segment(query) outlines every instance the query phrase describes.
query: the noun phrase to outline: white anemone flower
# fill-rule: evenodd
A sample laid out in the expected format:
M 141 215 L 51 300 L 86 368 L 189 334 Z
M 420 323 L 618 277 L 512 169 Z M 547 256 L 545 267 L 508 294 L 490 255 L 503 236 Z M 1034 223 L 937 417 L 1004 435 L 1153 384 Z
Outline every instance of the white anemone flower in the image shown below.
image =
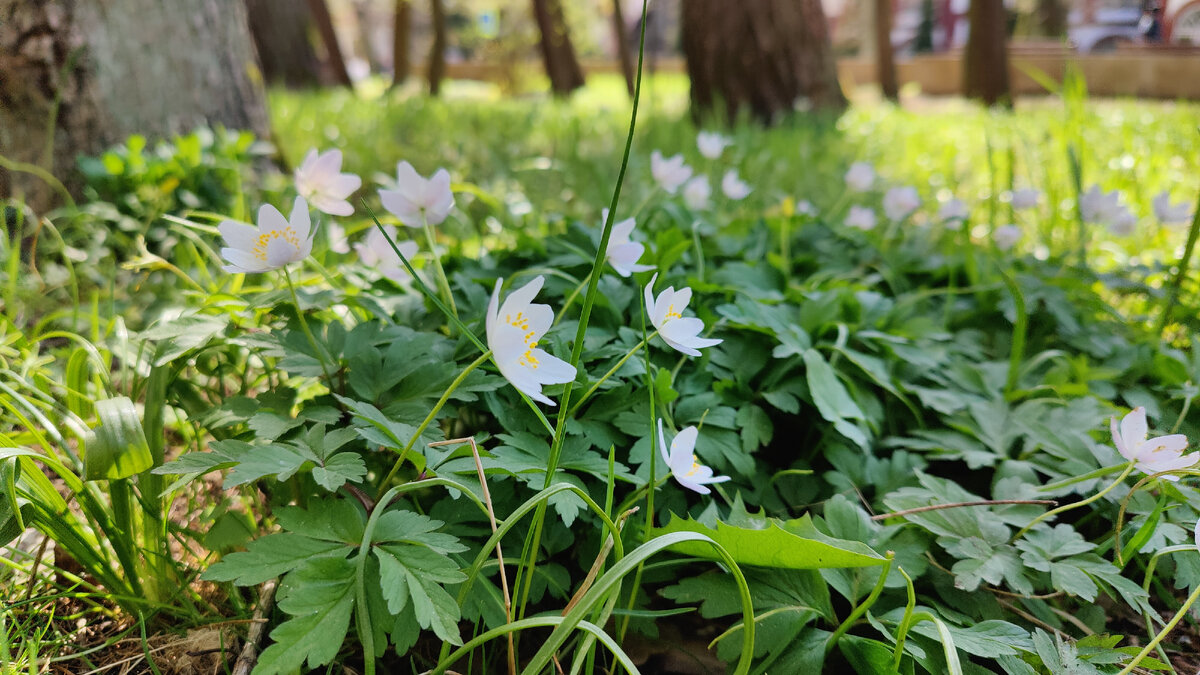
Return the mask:
M 665 191 L 674 195 L 678 190 L 692 175 L 692 168 L 685 164 L 683 156 L 678 154 L 665 159 L 660 152 L 656 150 L 651 153 L 651 172 L 654 178 Z
M 646 307 L 652 323 L 662 338 L 669 346 L 682 353 L 692 356 L 700 356 L 698 349 L 720 344 L 723 340 L 698 337 L 704 329 L 703 321 L 698 318 L 681 316 L 691 299 L 692 289 L 684 287 L 677 291 L 671 286 L 666 289 L 655 298 L 652 291 L 657 277 L 656 273 L 644 290 Z
M 632 273 L 648 271 L 655 268 L 650 265 L 636 264 L 645 251 L 645 245 L 631 240 L 631 235 L 636 223 L 635 218 L 628 218 L 613 225 L 606 254 L 607 260 L 621 277 L 630 277 Z M 605 208 L 602 215 L 602 223 L 607 222 L 609 210 Z
M 712 491 L 705 485 L 731 480 L 729 476 L 715 476 L 711 468 L 700 463 L 694 452 L 694 448 L 698 437 L 698 429 L 694 426 L 689 426 L 681 430 L 672 440 L 668 447 L 664 436 L 662 419 L 658 419 L 659 449 L 673 476 L 680 485 L 701 494 L 708 494 Z
M 397 164 L 397 188 L 393 190 L 379 190 L 382 205 L 405 225 L 412 227 L 422 227 L 423 223 L 432 226 L 438 225 L 444 221 L 455 204 L 454 198 L 450 185 L 450 176 L 446 169 L 440 169 L 427 179 L 423 177 L 406 160 Z
M 1198 521 L 1195 530 L 1195 542 L 1199 550 L 1200 548 L 1200 521 Z
M 355 244 L 354 248 L 363 264 L 374 267 L 384 276 L 399 283 L 412 277 L 403 265 L 400 258 L 392 248 L 388 240 L 396 241 L 397 233 L 393 226 L 385 225 L 386 236 L 376 228 L 371 228 L 363 241 Z M 397 242 L 397 247 L 404 256 L 411 261 L 420 249 L 415 241 Z
M 724 175 L 721 184 L 722 191 L 726 197 L 732 200 L 741 200 L 750 194 L 752 188 L 745 182 L 740 179 L 735 169 L 730 169 Z
M 325 228 L 329 242 L 330 250 L 336 253 L 345 254 L 350 251 L 350 245 L 344 228 L 332 220 L 327 223 Z
M 854 192 L 863 192 L 869 190 L 873 185 L 876 179 L 876 173 L 874 167 L 870 164 L 866 162 L 855 162 L 849 168 L 844 177 L 845 182 L 848 188 Z
M 1081 195 L 1079 199 L 1079 206 L 1082 217 L 1085 222 L 1094 223 L 1107 222 L 1119 206 L 1120 194 L 1116 191 L 1106 193 L 1101 190 L 1098 184 L 1093 184 L 1088 191 Z
M 817 209 L 812 203 L 807 200 L 801 200 L 795 204 L 795 213 L 800 215 L 811 216 L 817 215 Z
M 231 220 L 224 220 L 217 228 L 228 246 L 220 250 L 222 257 L 229 263 L 222 268 L 229 273 L 259 273 L 277 269 L 290 263 L 302 260 L 310 254 L 313 243 L 311 237 L 311 222 L 307 204 L 303 197 L 296 197 L 290 217 L 286 220 L 282 213 L 272 205 L 263 204 L 258 211 L 257 227 Z
M 362 179 L 354 174 L 341 172 L 343 157 L 341 151 L 336 149 L 318 154 L 317 149 L 311 149 L 299 167 L 294 170 L 295 190 L 316 209 L 329 215 L 348 216 L 354 214 L 354 209 L 348 200 L 349 196 L 361 187 Z
M 888 218 L 898 222 L 913 213 L 920 205 L 921 201 L 915 188 L 910 186 L 904 187 L 893 187 L 886 192 L 882 202 L 884 211 Z
M 1119 453 L 1128 460 L 1134 462 L 1137 469 L 1147 474 L 1183 469 L 1193 466 L 1200 459 L 1200 455 L 1195 453 L 1184 455 L 1188 442 L 1186 436 L 1179 434 L 1148 438 L 1148 427 L 1144 407 L 1138 407 L 1123 417 L 1119 425 L 1115 417 L 1110 419 L 1110 427 L 1114 444 Z M 1161 477 L 1170 481 L 1179 481 L 1179 476 L 1169 475 Z
M 1003 251 L 1007 251 L 1013 248 L 1022 236 L 1022 231 L 1016 224 L 1009 224 L 1003 226 L 997 227 L 992 233 L 993 240 L 997 248 Z
M 707 209 L 710 203 L 712 189 L 706 176 L 696 176 L 687 182 L 683 189 L 683 195 L 684 201 L 689 208 L 695 211 Z
M 942 204 L 939 210 L 938 216 L 940 220 L 944 221 L 945 227 L 955 230 L 961 229 L 963 223 L 969 216 L 969 210 L 966 203 L 956 198 L 952 198 Z
M 876 215 L 873 209 L 867 207 L 855 206 L 851 206 L 849 211 L 845 219 L 844 224 L 849 227 L 866 231 L 876 228 Z
M 1175 204 L 1170 203 L 1170 192 L 1164 191 L 1153 198 L 1152 203 L 1157 218 L 1164 224 L 1185 224 L 1191 219 L 1191 205 L 1186 201 Z
M 1013 191 L 1011 195 L 1011 205 L 1016 210 L 1026 210 L 1036 207 L 1040 201 L 1041 197 L 1041 192 L 1033 188 L 1022 188 Z
M 1108 229 L 1113 235 L 1121 237 L 1126 237 L 1131 235 L 1135 232 L 1138 221 L 1137 216 L 1125 206 L 1120 205 L 1109 214 L 1108 223 Z
M 725 149 L 733 144 L 730 139 L 717 132 L 700 131 L 697 136 L 697 145 L 701 155 L 708 159 L 718 159 Z
M 548 305 L 531 303 L 544 284 L 544 277 L 540 275 L 508 295 L 504 302 L 500 303 L 501 278 L 497 280 L 486 315 L 486 331 L 487 341 L 501 374 L 516 388 L 533 399 L 552 406 L 557 404 L 540 392 L 543 385 L 571 382 L 576 376 L 576 369 L 568 363 L 538 348 L 538 340 L 550 329 L 555 315 Z

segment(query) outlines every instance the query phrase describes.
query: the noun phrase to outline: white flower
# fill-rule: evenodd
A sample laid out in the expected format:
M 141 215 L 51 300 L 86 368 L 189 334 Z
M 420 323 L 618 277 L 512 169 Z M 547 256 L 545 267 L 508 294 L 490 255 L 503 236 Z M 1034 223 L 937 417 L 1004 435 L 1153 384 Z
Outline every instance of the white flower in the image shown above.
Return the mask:
M 606 254 L 607 260 L 621 277 L 629 277 L 632 273 L 653 270 L 654 266 L 637 264 L 645 249 L 643 244 L 631 241 L 631 235 L 636 223 L 634 218 L 629 218 L 613 225 Z M 603 209 L 602 222 L 607 222 L 609 210 Z
M 1145 408 L 1139 406 L 1129 413 L 1118 423 L 1115 417 L 1110 419 L 1110 427 L 1114 444 L 1119 453 L 1128 460 L 1134 462 L 1137 469 L 1147 474 L 1151 474 L 1188 468 L 1195 464 L 1200 457 L 1195 453 L 1184 455 L 1187 445 L 1187 439 L 1185 435 L 1177 434 L 1147 439 L 1148 431 Z M 1161 477 L 1170 481 L 1178 481 L 1178 476 L 1169 475 Z
M 997 248 L 1004 251 L 1012 249 L 1022 236 L 1020 228 L 1014 224 L 1008 224 L 994 229 L 992 233 L 993 240 Z
M 312 247 L 310 214 L 304 197 L 296 197 L 290 218 L 285 219 L 281 212 L 272 205 L 265 204 L 260 207 L 257 220 L 257 227 L 231 220 L 225 220 L 217 228 L 228 246 L 221 249 L 221 256 L 229 263 L 222 268 L 227 272 L 240 273 L 258 273 L 277 269 L 289 263 L 300 261 L 310 254 Z
M 750 186 L 739 178 L 737 171 L 734 169 L 730 169 L 724 174 L 721 185 L 722 190 L 726 197 L 733 200 L 740 200 L 749 195 L 752 190 Z
M 354 208 L 346 199 L 360 187 L 362 182 L 359 176 L 349 173 L 340 173 L 343 157 L 341 151 L 336 149 L 320 154 L 313 148 L 306 156 L 300 166 L 294 170 L 294 179 L 297 192 L 311 203 L 314 208 L 329 215 L 348 216 L 353 214 Z
M 695 211 L 707 209 L 709 205 L 711 193 L 711 187 L 706 176 L 696 176 L 687 182 L 683 189 L 683 197 L 685 202 L 689 208 Z
M 1195 530 L 1195 541 L 1198 549 L 1200 549 L 1200 521 L 1198 521 Z
M 1031 188 L 1023 188 L 1012 191 L 1011 200 L 1012 207 L 1017 210 L 1024 210 L 1036 207 L 1041 199 L 1041 191 Z
M 379 190 L 382 205 L 405 225 L 412 227 L 421 227 L 423 222 L 431 226 L 436 226 L 444 221 L 455 202 L 450 185 L 450 174 L 444 169 L 440 169 L 427 179 L 419 175 L 407 161 L 402 161 L 397 166 L 397 190 Z
M 1126 206 L 1118 206 L 1108 215 L 1108 229 L 1113 235 L 1122 237 L 1132 235 L 1136 229 L 1138 218 Z
M 364 241 L 353 246 L 363 264 L 374 267 L 384 276 L 398 283 L 410 278 L 409 272 L 403 265 L 400 258 L 392 248 L 388 240 L 396 241 L 396 229 L 392 226 L 386 224 L 387 237 L 375 227 L 370 229 Z M 411 241 L 397 242 L 397 247 L 404 256 L 411 261 L 418 251 L 418 243 Z
M 816 216 L 817 211 L 813 204 L 807 200 L 801 200 L 795 204 L 795 213 L 798 214 L 808 216 Z
M 863 192 L 869 190 L 875 182 L 876 174 L 872 165 L 866 162 L 854 162 L 844 176 L 847 187 L 854 192 Z
M 1158 219 L 1165 224 L 1180 224 L 1187 223 L 1191 218 L 1191 212 L 1190 205 L 1187 201 L 1176 204 L 1171 204 L 1169 192 L 1164 191 L 1155 196 L 1152 202 L 1154 211 Z
M 350 246 L 344 228 L 332 220 L 325 226 L 329 242 L 330 248 L 334 253 L 344 254 L 350 252 Z
M 1079 208 L 1084 222 L 1094 223 L 1107 222 L 1118 207 L 1120 195 L 1116 190 L 1105 194 L 1097 184 L 1093 184 L 1079 199 Z
M 851 206 L 844 222 L 846 226 L 866 231 L 876 228 L 876 215 L 873 209 L 857 206 Z
M 963 221 L 967 219 L 969 215 L 969 210 L 966 204 L 962 201 L 956 198 L 952 198 L 944 203 L 940 207 L 938 216 L 940 220 L 945 221 L 945 226 L 950 229 L 960 229 Z
M 921 201 L 915 188 L 908 186 L 891 188 L 886 192 L 882 202 L 883 208 L 888 218 L 894 221 L 899 221 L 908 216 L 920 206 Z
M 701 154 L 706 158 L 711 159 L 717 159 L 723 152 L 725 148 L 732 145 L 732 141 L 719 133 L 715 132 L 700 131 L 697 136 L 697 145 Z
M 677 293 L 672 286 L 666 289 L 655 298 L 652 290 L 657 278 L 656 273 L 644 290 L 646 307 L 652 323 L 664 341 L 671 347 L 687 355 L 700 356 L 698 349 L 720 344 L 723 340 L 698 337 L 704 327 L 702 320 L 692 317 L 685 318 L 681 315 L 690 301 L 692 293 L 691 288 L 683 287 Z
M 673 476 L 681 486 L 702 494 L 708 494 L 712 491 L 704 485 L 729 481 L 730 476 L 715 476 L 711 468 L 701 464 L 694 453 L 695 444 L 698 437 L 698 429 L 694 426 L 689 426 L 681 430 L 674 438 L 668 447 L 664 435 L 662 418 L 658 422 L 659 446 L 660 452 Z
M 678 189 L 692 176 L 692 168 L 685 164 L 683 156 L 679 154 L 664 159 L 660 152 L 656 150 L 651 153 L 651 171 L 654 178 L 664 190 L 671 194 L 675 194 Z
M 542 385 L 571 382 L 576 377 L 576 369 L 568 363 L 538 348 L 538 341 L 552 325 L 555 313 L 546 304 L 532 304 L 533 299 L 544 284 L 544 277 L 540 275 L 524 286 L 510 293 L 502 306 L 499 301 L 502 279 L 497 280 L 489 305 L 486 318 L 486 331 L 487 341 L 501 374 L 516 388 L 533 399 L 554 406 L 554 402 L 540 392 Z

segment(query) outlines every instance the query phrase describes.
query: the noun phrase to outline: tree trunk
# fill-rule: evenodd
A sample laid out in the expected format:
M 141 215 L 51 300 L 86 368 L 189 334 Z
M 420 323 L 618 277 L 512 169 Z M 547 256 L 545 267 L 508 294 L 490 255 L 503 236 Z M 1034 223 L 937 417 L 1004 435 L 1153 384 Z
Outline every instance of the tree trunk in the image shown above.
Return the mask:
M 758 0 L 739 2 L 724 0 L 684 0 L 681 13 L 682 43 L 691 84 L 692 116 L 699 117 L 723 104 L 725 117 L 731 122 L 744 107 L 759 121 L 770 124 L 778 115 L 792 111 L 798 100 L 804 97 L 813 108 L 841 111 L 847 103 L 838 82 L 827 23 L 819 0 Z
M 353 87 L 351 82 L 333 24 L 332 19 L 325 0 L 308 0 L 308 5 L 326 50 L 327 62 L 333 78 L 337 84 L 348 87 Z
M 376 51 L 372 37 L 373 16 L 374 12 L 370 2 L 362 0 L 356 0 L 351 4 L 355 14 L 356 32 L 357 36 L 355 46 L 366 60 L 372 73 L 380 73 L 383 69 L 383 65 Z
M 624 77 L 629 95 L 633 96 L 636 87 L 633 57 L 633 52 L 621 6 L 621 0 L 613 0 L 613 22 L 615 41 L 622 73 Z
M 393 28 L 393 86 L 398 86 L 407 79 L 411 71 L 410 48 L 410 41 L 412 14 L 412 8 L 409 0 L 396 0 Z
M 97 152 L 135 132 L 154 138 L 187 132 L 202 124 L 219 123 L 231 128 L 248 129 L 265 138 L 269 134 L 264 94 L 253 73 L 257 68 L 243 0 L 108 0 L 99 3 L 94 0 L 0 0 L 0 147 L 9 159 L 42 166 L 77 191 L 81 184 L 74 165 L 77 154 Z M 55 198 L 47 184 L 25 173 L 0 171 L 0 195 L 21 197 L 36 210 L 46 210 Z
M 431 11 L 434 37 L 430 50 L 428 61 L 429 92 L 431 96 L 439 96 L 441 84 L 444 77 L 446 68 L 445 55 L 447 36 L 446 18 L 444 0 L 431 0 Z
M 573 47 L 560 0 L 533 0 L 533 11 L 540 33 L 540 47 L 546 72 L 550 80 L 552 90 L 556 96 L 566 96 L 585 84 L 584 76 Z
M 968 16 L 970 28 L 963 58 L 963 93 L 965 97 L 978 99 L 989 105 L 1001 102 L 1011 106 L 1012 101 L 1009 81 L 1006 36 L 1007 16 L 1002 0 L 973 0 L 970 5 Z
M 1037 0 L 1034 15 L 1034 34 L 1042 37 L 1061 38 L 1067 35 L 1068 14 L 1066 4 L 1061 0 Z
M 250 30 L 257 52 L 265 81 L 274 84 L 282 84 L 291 88 L 317 87 L 321 85 L 321 64 L 310 39 L 310 31 L 313 26 L 312 16 L 307 4 L 288 0 L 245 0 Z
M 893 48 L 891 40 L 892 16 L 892 0 L 874 0 L 874 25 L 876 45 L 876 71 L 883 96 L 892 101 L 898 101 L 898 87 Z

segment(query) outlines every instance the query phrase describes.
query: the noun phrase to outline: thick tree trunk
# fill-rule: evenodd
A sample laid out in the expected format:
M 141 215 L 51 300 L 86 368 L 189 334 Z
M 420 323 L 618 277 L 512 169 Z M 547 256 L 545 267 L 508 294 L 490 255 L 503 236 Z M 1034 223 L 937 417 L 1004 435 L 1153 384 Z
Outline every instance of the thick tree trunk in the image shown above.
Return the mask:
M 621 70 L 627 85 L 628 95 L 633 96 L 636 87 L 632 47 L 621 7 L 621 0 L 613 0 L 613 24 L 616 48 L 618 52 Z
M 250 29 L 258 55 L 265 81 L 274 84 L 281 84 L 293 88 L 316 87 L 321 84 L 321 65 L 310 38 L 310 31 L 313 27 L 312 15 L 307 4 L 290 0 L 245 0 Z
M 372 73 L 380 73 L 383 69 L 383 65 L 375 48 L 372 36 L 372 27 L 374 23 L 374 10 L 370 2 L 363 0 L 355 0 L 352 5 L 353 10 L 355 14 L 357 38 L 355 42 L 355 47 L 365 58 Z
M 692 116 L 700 117 L 723 104 L 725 117 L 731 121 L 743 107 L 761 122 L 770 123 L 779 115 L 793 110 L 797 101 L 803 96 L 813 108 L 837 110 L 845 109 L 846 101 L 838 82 L 827 23 L 819 0 L 758 0 L 739 2 L 724 0 L 684 0 L 681 13 L 682 43 L 691 82 Z
M 971 0 L 968 16 L 970 28 L 963 58 L 963 93 L 966 97 L 978 99 L 989 105 L 1001 102 L 1011 106 L 1011 93 L 1009 81 L 1006 36 L 1007 16 L 1002 0 Z
M 399 86 L 407 79 L 411 71 L 410 48 L 410 42 L 412 15 L 412 8 L 409 0 L 396 0 L 393 28 L 393 86 Z
M 341 49 L 333 26 L 332 17 L 324 0 L 308 0 L 308 5 L 321 38 L 326 50 L 327 62 L 335 82 L 346 87 L 352 87 L 352 82 L 349 76 Z
M 441 83 L 444 78 L 446 66 L 445 55 L 447 36 L 446 16 L 444 4 L 444 0 L 431 0 L 431 9 L 434 37 L 430 50 L 428 61 L 429 92 L 431 96 L 439 96 Z
M 63 180 L 71 190 L 79 187 L 74 158 L 81 153 L 95 153 L 135 132 L 155 138 L 189 131 L 199 125 L 219 123 L 231 128 L 248 129 L 265 138 L 268 132 L 265 98 L 254 72 L 257 68 L 243 0 L 108 0 L 99 3 L 94 0 L 0 0 L 0 148 L 8 158 L 40 166 Z M 25 173 L 0 171 L 0 196 L 15 195 L 41 211 L 54 200 L 50 187 Z
M 873 22 L 874 26 L 876 46 L 876 67 L 877 75 L 883 96 L 892 101 L 898 101 L 898 87 L 893 48 L 891 40 L 892 18 L 892 0 L 874 0 Z
M 584 76 L 571 41 L 562 5 L 560 0 L 533 0 L 533 12 L 540 31 L 540 47 L 546 72 L 550 80 L 552 90 L 556 96 L 565 96 L 584 85 Z

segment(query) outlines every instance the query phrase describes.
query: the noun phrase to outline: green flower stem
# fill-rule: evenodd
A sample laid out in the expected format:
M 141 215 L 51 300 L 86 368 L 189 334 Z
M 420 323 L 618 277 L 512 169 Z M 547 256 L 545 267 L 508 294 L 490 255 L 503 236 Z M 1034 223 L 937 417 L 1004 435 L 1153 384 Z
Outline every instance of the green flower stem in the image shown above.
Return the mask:
M 327 385 L 332 389 L 334 384 L 327 365 L 327 356 L 324 349 L 319 345 L 311 331 L 299 302 L 294 283 L 287 266 L 283 266 L 283 272 L 288 285 L 301 327 L 321 366 Z
M 1200 236 L 1200 197 L 1198 197 L 1197 206 L 1182 255 L 1178 263 L 1175 273 L 1170 282 L 1168 293 L 1165 298 L 1160 318 L 1157 327 L 1157 331 L 1160 336 L 1165 329 L 1169 321 L 1171 310 L 1176 303 L 1183 279 L 1186 274 L 1189 263 L 1194 251 L 1197 241 Z
M 568 309 L 574 302 L 585 287 L 590 281 L 592 274 L 590 271 L 579 283 L 568 297 L 560 309 L 552 325 L 552 327 L 557 325 L 565 316 Z
M 1103 477 L 1117 472 L 1124 469 L 1124 465 L 1119 464 L 1101 468 L 1080 476 L 1074 477 L 1046 485 L 1039 488 L 1039 492 L 1048 492 L 1055 491 L 1074 484 Z
M 902 567 L 898 567 L 898 571 L 906 579 L 907 600 L 904 614 L 897 629 L 896 642 L 893 657 L 893 670 L 898 672 L 900 668 L 904 645 L 908 632 L 912 625 L 916 599 L 913 582 L 911 578 Z
M 1010 357 L 1005 387 L 1005 397 L 1011 397 L 1016 390 L 1020 372 L 1020 368 L 1023 361 L 1028 327 L 1028 313 L 1024 298 L 1019 286 L 1014 278 L 1004 269 L 1003 264 L 997 261 L 997 269 L 1012 296 L 1016 314 L 1012 333 Z
M 1165 555 L 1181 552 L 1194 554 L 1196 550 L 1196 545 L 1185 544 L 1167 547 L 1156 552 L 1150 559 L 1147 564 L 1145 576 L 1142 586 L 1143 590 L 1148 594 L 1153 580 L 1153 575 L 1159 558 Z M 1143 616 L 1145 623 L 1147 634 L 1152 640 L 1155 633 L 1153 622 L 1153 615 L 1149 612 L 1144 612 Z M 1156 649 L 1163 662 L 1169 663 L 1169 659 L 1160 645 Z
M 1135 462 L 1129 462 L 1116 480 L 1103 490 L 1086 499 L 1061 506 L 1041 514 L 1020 530 L 1010 539 L 1010 543 L 1019 539 L 1037 524 L 1050 517 L 1067 511 L 1087 505 L 1100 499 L 1124 481 L 1135 468 Z
M 1169 634 L 1186 614 L 1191 607 L 1200 597 L 1200 585 L 1193 591 L 1182 606 L 1172 618 L 1156 636 L 1122 669 L 1118 675 L 1126 675 L 1132 672 L 1145 657 L 1158 646 L 1161 641 Z
M 380 485 L 380 490 L 386 490 L 402 465 L 407 455 L 421 435 L 447 402 L 452 393 L 464 382 L 468 375 L 492 356 L 492 351 L 487 351 L 466 367 L 449 386 L 415 431 L 410 440 L 402 450 L 397 460 Z
M 875 586 L 865 600 L 854 609 L 851 613 L 839 626 L 826 642 L 825 648 L 826 654 L 832 651 L 838 641 L 854 624 L 859 618 L 863 616 L 876 601 L 882 592 L 887 578 L 894 562 L 895 554 L 891 551 L 887 552 L 885 566 Z
M 425 219 L 424 214 L 422 214 L 422 225 L 430 252 L 433 259 L 437 275 L 438 283 L 453 316 L 457 318 L 458 314 L 449 283 L 435 247 L 435 242 L 432 228 Z
M 637 352 L 648 343 L 648 340 L 659 334 L 657 330 L 655 332 L 646 337 L 631 349 L 611 368 L 581 396 L 577 403 L 571 408 L 570 412 L 571 416 L 574 416 L 591 395 L 595 393 L 602 384 L 613 375 Z

